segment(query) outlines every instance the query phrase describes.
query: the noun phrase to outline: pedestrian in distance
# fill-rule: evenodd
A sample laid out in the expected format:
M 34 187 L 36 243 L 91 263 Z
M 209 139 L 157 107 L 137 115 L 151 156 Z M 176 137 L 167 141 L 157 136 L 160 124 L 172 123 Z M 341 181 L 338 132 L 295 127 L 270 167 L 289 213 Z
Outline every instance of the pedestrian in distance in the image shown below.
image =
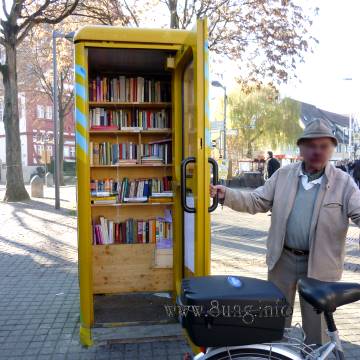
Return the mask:
M 274 174 L 276 170 L 280 168 L 280 163 L 277 159 L 273 157 L 273 153 L 272 151 L 268 151 L 267 153 L 266 170 L 266 179 L 268 179 Z
M 338 141 L 324 119 L 315 119 L 307 124 L 302 135 L 297 141 L 303 160 L 280 168 L 260 187 L 251 192 L 243 191 L 218 185 L 210 185 L 210 196 L 215 197 L 217 193 L 220 203 L 236 211 L 252 213 L 265 212 L 272 208 L 271 224 L 267 241 L 266 261 L 268 268 L 268 279 L 277 285 L 284 294 L 290 306 L 293 306 L 297 287 L 297 282 L 300 278 L 307 277 L 325 281 L 337 281 L 341 279 L 343 270 L 345 246 L 345 241 L 350 219 L 360 227 L 360 190 L 349 174 L 335 167 L 330 161 Z M 305 343 L 321 345 L 329 340 L 323 313 L 319 314 L 300 295 L 300 303 L 303 327 L 306 334 Z M 291 327 L 291 315 L 285 319 L 285 327 Z
M 342 161 L 338 161 L 336 165 L 336 169 L 337 168 L 345 172 L 347 172 L 346 166 L 345 165 Z
M 360 188 L 360 159 L 358 159 L 354 162 L 353 167 L 353 177 L 355 181 L 359 188 Z

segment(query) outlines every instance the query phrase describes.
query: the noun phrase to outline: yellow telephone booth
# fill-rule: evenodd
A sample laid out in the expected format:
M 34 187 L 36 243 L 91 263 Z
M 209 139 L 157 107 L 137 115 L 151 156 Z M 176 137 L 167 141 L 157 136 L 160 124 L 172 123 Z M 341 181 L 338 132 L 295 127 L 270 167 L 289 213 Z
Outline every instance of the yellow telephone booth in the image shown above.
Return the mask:
M 153 294 L 168 293 L 170 297 L 160 297 L 173 303 L 180 290 L 181 281 L 184 277 L 208 275 L 210 271 L 210 213 L 217 205 L 216 200 L 210 205 L 209 188 L 211 177 L 216 181 L 216 162 L 209 158 L 211 148 L 208 94 L 208 49 L 206 20 L 198 20 L 195 30 L 132 29 L 108 26 L 86 26 L 77 31 L 74 38 L 75 47 L 76 135 L 78 224 L 78 248 L 80 299 L 80 340 L 85 345 L 93 344 L 92 329 L 98 326 L 107 327 L 126 324 L 164 323 L 163 315 L 150 318 L 159 311 L 154 308 L 157 302 L 150 299 Z M 132 307 L 144 309 L 142 314 L 131 317 Z

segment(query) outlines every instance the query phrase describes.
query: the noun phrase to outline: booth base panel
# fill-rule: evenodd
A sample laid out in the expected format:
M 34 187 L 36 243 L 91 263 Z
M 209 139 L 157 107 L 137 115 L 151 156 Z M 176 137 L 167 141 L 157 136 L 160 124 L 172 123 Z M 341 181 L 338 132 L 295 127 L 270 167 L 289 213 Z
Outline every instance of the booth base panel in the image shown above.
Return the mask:
M 138 324 L 160 324 L 173 323 L 177 322 L 176 317 L 168 316 L 165 306 L 173 306 L 173 299 L 169 298 L 170 294 L 162 292 L 163 293 L 137 293 L 123 294 L 101 295 L 94 295 L 94 314 L 95 326 L 99 326 L 124 325 L 129 324 L 133 325 Z
M 144 325 L 113 327 L 109 328 L 94 328 L 92 331 L 94 342 L 95 344 L 110 343 L 140 343 L 158 341 L 165 341 L 182 340 L 186 339 L 183 329 L 179 323 L 172 324 Z

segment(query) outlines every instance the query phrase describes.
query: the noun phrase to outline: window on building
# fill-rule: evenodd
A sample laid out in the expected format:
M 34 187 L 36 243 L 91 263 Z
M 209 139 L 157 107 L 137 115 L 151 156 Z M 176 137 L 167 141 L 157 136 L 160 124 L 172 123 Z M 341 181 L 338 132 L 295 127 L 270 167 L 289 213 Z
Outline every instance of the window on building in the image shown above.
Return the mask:
M 37 105 L 37 118 L 41 118 L 43 119 L 45 114 L 44 113 L 45 110 L 43 105 Z
M 50 106 L 46 106 L 46 119 L 50 119 L 51 121 L 52 117 L 52 107 Z
M 70 156 L 71 158 L 75 158 L 75 147 L 70 147 Z
M 70 151 L 69 147 L 68 146 L 64 146 L 64 155 L 63 153 L 64 157 L 69 157 Z

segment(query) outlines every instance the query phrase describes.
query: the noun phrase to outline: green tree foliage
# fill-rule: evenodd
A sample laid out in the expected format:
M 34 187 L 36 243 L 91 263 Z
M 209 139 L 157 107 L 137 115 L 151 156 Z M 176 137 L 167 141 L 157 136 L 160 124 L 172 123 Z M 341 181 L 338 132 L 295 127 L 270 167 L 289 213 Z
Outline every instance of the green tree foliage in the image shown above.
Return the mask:
M 289 98 L 279 99 L 278 94 L 273 88 L 266 87 L 249 92 L 235 91 L 229 97 L 228 101 L 229 105 L 229 112 L 232 128 L 238 131 L 237 141 L 232 141 L 232 145 L 234 152 L 239 152 L 239 149 L 243 148 L 247 157 L 252 158 L 255 149 L 265 149 L 269 147 L 275 149 L 294 144 L 301 131 L 299 123 L 300 113 L 300 107 L 299 103 Z

